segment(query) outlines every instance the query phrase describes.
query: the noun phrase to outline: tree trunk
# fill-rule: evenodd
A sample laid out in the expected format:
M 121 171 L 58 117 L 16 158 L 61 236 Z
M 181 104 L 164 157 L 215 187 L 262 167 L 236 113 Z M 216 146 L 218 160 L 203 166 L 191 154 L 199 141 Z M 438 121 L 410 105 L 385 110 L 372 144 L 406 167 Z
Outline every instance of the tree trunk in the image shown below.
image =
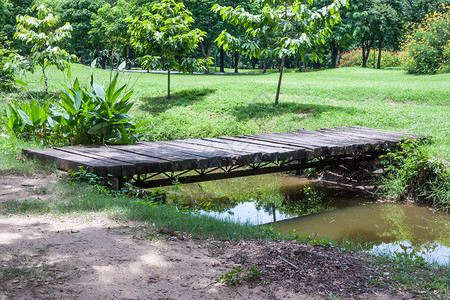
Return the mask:
M 168 85 L 167 94 L 168 92 L 167 96 L 167 99 L 170 99 L 170 68 L 167 68 L 168 74 Z
M 380 37 L 379 41 L 379 45 L 378 45 L 379 47 L 378 56 L 377 69 L 380 69 L 381 67 L 381 61 L 382 49 L 383 37 Z
M 363 68 L 367 66 L 367 61 L 369 57 L 371 48 L 370 40 L 369 42 L 362 42 L 362 57 L 363 61 L 362 62 L 362 66 Z
M 375 39 L 375 35 L 373 38 L 373 48 L 374 52 L 373 61 L 373 67 L 375 70 L 376 64 L 376 54 Z
M 45 92 L 48 96 L 48 80 L 47 76 L 45 72 L 45 61 L 42 66 L 42 71 L 44 79 L 45 87 Z
M 336 41 L 332 41 L 331 46 L 331 68 L 338 68 L 339 62 L 340 50 L 340 46 L 338 45 Z
M 282 79 L 283 74 L 284 70 L 285 57 L 283 56 L 281 63 L 280 70 L 279 79 L 277 89 L 275 101 L 275 105 L 278 105 L 279 101 L 279 97 L 281 85 Z
M 104 54 L 101 58 L 100 65 L 101 63 L 101 68 L 104 69 L 106 69 L 106 57 Z
M 224 73 L 225 72 L 224 67 L 224 51 L 223 47 L 220 47 L 220 72 Z
M 202 52 L 204 57 L 207 59 L 209 57 L 211 57 L 212 47 L 212 46 L 208 41 L 208 47 L 205 47 L 204 43 L 202 41 L 201 46 Z M 209 74 L 209 67 L 208 67 L 205 72 L 207 74 Z
M 268 58 L 266 58 L 264 59 L 263 68 L 263 74 L 265 74 L 267 70 L 267 66 Z
M 234 73 L 238 73 L 238 67 L 239 57 L 239 53 L 237 50 L 234 54 Z

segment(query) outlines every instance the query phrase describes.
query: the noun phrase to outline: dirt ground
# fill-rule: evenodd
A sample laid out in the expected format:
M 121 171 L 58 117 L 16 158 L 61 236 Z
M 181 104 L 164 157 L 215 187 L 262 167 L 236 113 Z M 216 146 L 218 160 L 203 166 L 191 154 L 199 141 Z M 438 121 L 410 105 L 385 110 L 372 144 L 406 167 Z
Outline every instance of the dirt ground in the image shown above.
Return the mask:
M 147 224 L 129 223 L 119 223 L 102 214 L 92 213 L 87 215 L 43 216 L 0 216 L 0 299 L 289 299 L 410 299 L 413 295 L 408 293 L 390 294 L 386 288 L 375 288 L 367 283 L 370 277 L 380 279 L 376 269 L 370 266 L 358 254 L 341 252 L 335 249 L 287 242 L 255 241 L 236 243 L 207 240 L 197 240 L 169 230 L 156 230 Z M 40 186 L 56 181 L 56 177 L 43 177 L 1 176 L 0 181 L 0 203 L 13 199 L 26 199 L 44 197 L 32 191 Z M 245 270 L 253 266 L 262 272 L 253 279 L 240 286 L 227 286 L 216 281 L 218 277 L 240 266 Z

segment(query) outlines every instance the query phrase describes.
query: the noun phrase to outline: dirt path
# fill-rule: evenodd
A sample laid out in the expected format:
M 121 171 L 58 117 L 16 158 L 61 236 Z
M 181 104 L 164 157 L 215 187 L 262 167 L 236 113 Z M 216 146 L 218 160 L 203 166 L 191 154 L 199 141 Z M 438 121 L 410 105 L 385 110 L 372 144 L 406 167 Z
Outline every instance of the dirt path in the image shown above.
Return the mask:
M 236 262 L 244 266 L 244 259 L 248 254 L 264 248 L 267 244 L 233 244 L 184 238 L 176 233 L 156 231 L 145 224 L 128 224 L 118 223 L 99 213 L 86 215 L 60 216 L 0 216 L 0 299 L 199 299 L 322 299 L 326 294 L 307 292 L 302 288 L 283 285 L 276 281 L 264 285 L 259 283 L 247 284 L 237 287 L 228 287 L 216 282 L 216 278 L 236 267 Z M 18 198 L 41 198 L 32 191 L 57 178 L 28 178 L 17 176 L 2 176 L 0 180 L 0 202 Z M 371 292 L 354 296 L 360 299 L 392 299 L 393 296 L 383 292 Z M 264 269 L 278 267 L 271 262 L 264 263 L 265 258 L 260 254 L 253 263 Z M 399 299 L 410 298 L 406 294 L 395 296 Z M 290 276 L 290 286 L 294 282 Z

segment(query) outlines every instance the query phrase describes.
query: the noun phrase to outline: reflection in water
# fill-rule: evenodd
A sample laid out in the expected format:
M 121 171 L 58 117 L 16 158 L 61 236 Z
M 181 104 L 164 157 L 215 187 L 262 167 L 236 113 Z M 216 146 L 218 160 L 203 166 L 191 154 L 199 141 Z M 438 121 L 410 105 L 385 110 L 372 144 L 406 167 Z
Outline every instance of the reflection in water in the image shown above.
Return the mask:
M 447 264 L 450 256 L 450 217 L 446 214 L 432 213 L 428 208 L 410 204 L 384 203 L 375 202 L 376 199 L 366 193 L 347 189 L 337 186 L 279 174 L 271 174 L 186 185 L 177 193 L 183 200 L 173 204 L 181 207 L 185 207 L 218 217 L 255 224 L 272 223 L 274 229 L 287 234 L 294 229 L 296 234 L 316 234 L 320 237 L 330 237 L 336 240 L 353 240 L 363 242 L 374 242 L 374 251 L 388 251 L 403 252 L 409 255 L 420 255 L 430 260 L 436 260 L 442 264 Z

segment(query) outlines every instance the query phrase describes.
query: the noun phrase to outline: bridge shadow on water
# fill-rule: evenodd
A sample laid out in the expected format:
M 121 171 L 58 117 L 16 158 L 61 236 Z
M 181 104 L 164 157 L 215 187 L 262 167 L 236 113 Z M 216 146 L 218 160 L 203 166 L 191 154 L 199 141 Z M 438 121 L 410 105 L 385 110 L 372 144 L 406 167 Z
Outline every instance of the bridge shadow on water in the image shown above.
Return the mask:
M 144 97 L 140 98 L 141 103 L 139 107 L 142 110 L 151 113 L 155 115 L 162 113 L 174 107 L 181 106 L 187 106 L 196 102 L 202 100 L 207 96 L 217 91 L 216 89 L 206 88 L 199 88 L 197 89 L 190 89 L 182 90 L 177 92 L 171 93 L 171 98 L 167 100 L 167 95 L 154 97 Z
M 359 113 L 359 109 L 352 107 L 342 107 L 329 105 L 313 104 L 306 104 L 291 102 L 281 102 L 276 107 L 273 103 L 261 102 L 254 102 L 234 107 L 231 113 L 239 121 L 244 121 L 252 119 L 270 118 L 285 114 L 292 113 L 296 114 L 301 118 L 309 116 L 315 116 L 325 112 L 334 111 L 341 111 L 346 114 L 353 115 Z

